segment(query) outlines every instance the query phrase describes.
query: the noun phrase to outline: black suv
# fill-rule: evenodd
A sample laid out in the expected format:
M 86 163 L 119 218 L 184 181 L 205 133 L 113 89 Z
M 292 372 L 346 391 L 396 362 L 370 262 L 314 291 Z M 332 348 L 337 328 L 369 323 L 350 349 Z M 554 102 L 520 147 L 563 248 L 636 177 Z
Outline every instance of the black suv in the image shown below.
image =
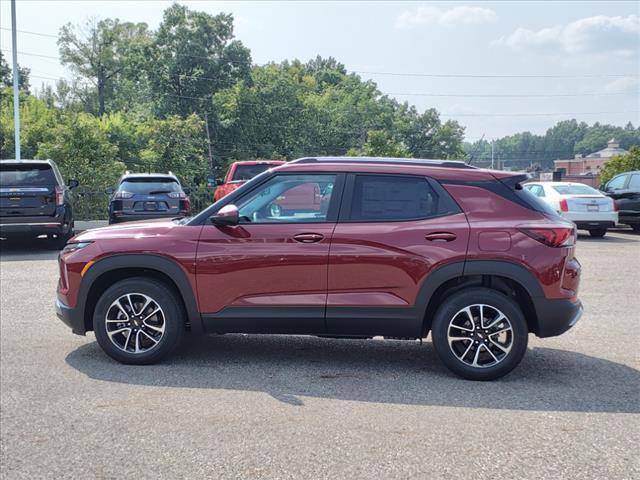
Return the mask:
M 600 188 L 605 194 L 614 199 L 619 212 L 619 223 L 629 225 L 635 232 L 640 232 L 640 171 L 630 171 L 615 176 Z
M 171 218 L 191 215 L 191 203 L 188 195 L 189 189 L 183 189 L 177 177 L 169 172 L 169 174 L 132 174 L 127 172 L 120 180 L 116 189 L 109 188 L 105 191 L 111 195 L 109 206 L 109 224 L 130 221 L 135 221 L 159 218 Z
M 72 210 L 70 189 L 75 188 L 78 184 L 77 180 L 70 180 L 67 187 L 57 166 L 52 160 L 1 160 L 0 165 L 0 237 L 4 238 L 47 235 L 62 247 L 74 234 L 74 223 Z

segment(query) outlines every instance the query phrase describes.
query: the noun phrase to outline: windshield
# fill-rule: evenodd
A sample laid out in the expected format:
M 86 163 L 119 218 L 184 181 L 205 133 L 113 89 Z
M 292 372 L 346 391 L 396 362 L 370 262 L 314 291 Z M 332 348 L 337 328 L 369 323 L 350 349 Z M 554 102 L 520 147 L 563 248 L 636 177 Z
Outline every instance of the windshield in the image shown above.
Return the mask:
M 163 177 L 143 177 L 139 178 L 129 178 L 125 180 L 119 185 L 118 190 L 136 194 L 164 193 L 177 192 L 181 191 L 179 183 L 174 179 Z
M 258 164 L 254 165 L 237 165 L 233 175 L 232 181 L 246 181 L 251 179 L 261 173 L 271 168 L 273 166 L 269 164 Z
M 562 195 L 601 195 L 598 191 L 586 185 L 580 185 L 576 184 L 574 185 L 560 185 L 552 187 L 555 191 Z
M 0 164 L 0 186 L 24 187 L 31 186 L 49 186 L 56 185 L 57 183 L 54 173 L 51 167 L 46 164 L 35 165 L 21 164 Z

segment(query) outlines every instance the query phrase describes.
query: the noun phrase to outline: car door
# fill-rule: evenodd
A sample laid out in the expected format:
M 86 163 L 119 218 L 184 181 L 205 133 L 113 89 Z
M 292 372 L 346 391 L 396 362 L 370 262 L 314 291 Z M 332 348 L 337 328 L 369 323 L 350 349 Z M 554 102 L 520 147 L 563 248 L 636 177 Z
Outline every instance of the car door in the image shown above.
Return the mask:
M 206 328 L 215 332 L 298 333 L 319 334 L 326 333 L 324 317 L 327 293 L 327 275 L 329 248 L 336 222 L 344 174 L 322 173 L 292 173 L 280 172 L 273 175 L 235 201 L 241 221 L 237 226 L 221 227 L 208 224 L 203 227 L 196 258 L 198 300 Z M 301 187 L 326 193 L 329 201 L 319 209 L 313 196 L 308 196 L 305 204 L 298 194 Z M 296 198 L 296 202 L 287 202 L 290 191 Z M 280 205 L 287 205 L 286 212 Z
M 420 311 L 419 291 L 438 268 L 449 262 L 461 275 L 469 238 L 469 226 L 464 214 L 440 184 L 423 176 L 376 174 L 350 174 L 347 180 L 339 220 L 332 238 L 328 272 L 327 321 L 327 332 L 334 335 L 415 337 L 420 334 L 424 311 Z
M 609 197 L 613 198 L 618 208 L 621 217 L 625 217 L 628 211 L 632 210 L 632 195 L 629 195 L 628 184 L 631 175 L 627 174 L 621 174 L 614 177 L 606 184 L 605 189 L 606 193 Z

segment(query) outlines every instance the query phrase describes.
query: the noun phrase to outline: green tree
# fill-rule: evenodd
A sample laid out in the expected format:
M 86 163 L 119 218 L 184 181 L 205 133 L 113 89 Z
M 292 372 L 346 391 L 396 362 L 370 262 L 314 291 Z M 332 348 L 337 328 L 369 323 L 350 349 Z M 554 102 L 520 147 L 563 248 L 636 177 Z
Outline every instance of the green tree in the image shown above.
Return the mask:
M 13 82 L 12 67 L 6 62 L 1 51 L 0 54 L 0 87 L 13 87 Z M 22 67 L 18 64 L 18 81 L 19 89 L 29 92 L 30 88 L 30 68 Z
M 249 78 L 251 61 L 249 51 L 239 40 L 234 40 L 232 15 L 222 13 L 214 16 L 203 12 L 193 11 L 184 6 L 174 4 L 166 10 L 152 45 L 148 50 L 151 91 L 157 103 L 157 111 L 162 117 L 176 114 L 184 117 L 194 113 L 202 115 L 210 106 L 212 94 L 232 86 L 239 80 Z
M 97 112 L 100 116 L 110 109 L 117 96 L 117 91 L 132 94 L 131 90 L 140 80 L 139 72 L 145 59 L 145 52 L 151 40 L 147 25 L 143 23 L 122 23 L 117 19 L 105 19 L 97 22 L 90 20 L 83 26 L 75 26 L 69 23 L 61 28 L 58 41 L 61 63 L 68 66 L 82 79 L 91 82 L 97 95 Z
M 350 149 L 346 154 L 350 156 L 364 156 L 383 157 L 406 158 L 411 157 L 411 153 L 407 147 L 400 141 L 394 137 L 390 132 L 382 130 L 378 130 L 368 132 L 367 140 L 361 149 Z
M 195 179 L 204 179 L 208 170 L 204 124 L 203 120 L 195 115 L 191 115 L 184 119 L 177 116 L 172 116 L 162 120 L 152 119 L 140 124 L 136 130 L 143 147 L 140 151 L 140 158 L 141 170 L 152 172 L 166 172 L 171 171 L 180 176 L 182 181 L 188 184 L 193 183 Z
M 640 146 L 635 145 L 630 148 L 629 153 L 624 155 L 615 156 L 608 160 L 601 170 L 600 175 L 601 183 L 606 183 L 614 176 L 620 173 L 631 171 L 640 170 Z
M 58 164 L 65 178 L 77 178 L 82 186 L 100 188 L 114 183 L 125 170 L 125 164 L 117 159 L 117 147 L 110 143 L 99 118 L 85 113 L 72 113 L 60 117 L 59 122 L 52 128 L 50 138 L 39 144 L 37 158 L 51 158 Z

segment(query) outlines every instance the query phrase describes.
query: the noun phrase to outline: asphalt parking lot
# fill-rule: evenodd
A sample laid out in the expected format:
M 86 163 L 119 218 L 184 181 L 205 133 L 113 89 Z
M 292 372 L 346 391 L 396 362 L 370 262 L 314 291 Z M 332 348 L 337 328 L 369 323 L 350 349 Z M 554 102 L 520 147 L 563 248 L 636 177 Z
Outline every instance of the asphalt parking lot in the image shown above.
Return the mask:
M 640 477 L 640 235 L 620 231 L 598 240 L 581 235 L 576 253 L 584 268 L 580 295 L 587 310 L 575 329 L 560 337 L 542 340 L 530 336 L 529 350 L 519 368 L 499 382 L 473 383 L 453 377 L 438 361 L 430 342 L 333 340 L 316 338 L 230 335 L 187 339 L 178 355 L 163 365 L 140 367 L 118 365 L 101 352 L 92 335 L 76 337 L 56 318 L 53 307 L 57 274 L 56 253 L 39 245 L 3 245 L 0 257 L 0 477 L 9 478 L 282 478 L 525 478 L 628 479 Z

